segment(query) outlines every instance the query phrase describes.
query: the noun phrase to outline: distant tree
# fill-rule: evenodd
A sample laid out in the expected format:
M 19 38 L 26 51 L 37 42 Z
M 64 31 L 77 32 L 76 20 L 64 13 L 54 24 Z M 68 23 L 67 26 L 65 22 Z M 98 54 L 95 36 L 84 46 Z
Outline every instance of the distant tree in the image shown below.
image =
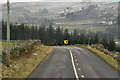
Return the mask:
M 93 39 L 92 43 L 95 44 L 99 42 L 98 35 L 96 34 L 93 38 Z
M 112 51 L 115 50 L 116 46 L 116 45 L 113 39 L 109 41 L 108 45 L 107 49 L 108 47 L 108 50 Z
M 79 44 L 86 44 L 88 42 L 87 39 L 87 38 L 84 33 L 81 33 L 79 36 Z
M 33 25 L 30 31 L 31 35 L 31 39 L 35 39 L 36 35 L 35 33 L 36 33 L 35 27 Z
M 6 35 L 7 37 L 7 22 L 4 22 L 4 20 L 2 20 L 2 39 L 5 40 L 7 39 Z
M 109 39 L 105 38 L 105 36 L 104 36 L 101 41 L 100 43 L 103 44 L 106 49 L 107 49 L 108 44 L 108 40 Z
M 102 31 L 97 31 L 96 33 L 99 38 L 101 39 L 103 36 L 104 35 Z
M 55 41 L 57 45 L 62 45 L 63 43 L 63 33 L 61 29 L 60 30 L 60 26 L 59 28 L 58 26 L 55 32 L 55 40 L 57 41 Z
M 25 34 L 24 32 L 25 36 L 25 40 L 26 40 L 30 39 L 31 35 L 30 29 L 32 28 L 28 28 L 30 27 L 26 25 L 25 28 Z
M 79 36 L 78 38 L 78 33 L 76 29 L 75 29 L 73 33 L 73 42 L 74 44 L 78 44 L 79 42 L 79 38 L 78 40 Z
M 68 29 L 65 29 L 64 32 L 64 40 L 66 40 L 70 41 L 70 35 Z
M 39 27 L 38 33 L 38 37 L 44 44 L 46 34 L 44 25 L 43 27 Z
M 19 38 L 20 40 L 24 40 L 25 38 L 25 33 L 24 35 L 25 31 L 24 24 L 21 24 L 19 27 L 20 33 L 19 34 Z
M 55 32 L 52 25 L 50 24 L 46 31 L 46 40 L 45 40 L 47 44 L 48 42 L 48 45 L 52 45 L 55 44 L 55 37 L 54 32 Z
M 70 37 L 70 35 L 67 28 L 66 30 L 65 28 L 64 33 L 64 39 L 69 39 Z
M 70 38 L 70 44 L 74 45 L 72 44 L 74 44 L 74 40 L 73 33 L 71 31 Z

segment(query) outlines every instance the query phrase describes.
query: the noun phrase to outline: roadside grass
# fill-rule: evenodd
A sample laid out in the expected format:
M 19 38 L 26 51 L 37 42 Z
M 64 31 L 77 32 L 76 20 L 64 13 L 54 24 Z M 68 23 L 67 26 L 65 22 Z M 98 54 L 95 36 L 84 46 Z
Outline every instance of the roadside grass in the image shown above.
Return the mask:
M 26 54 L 15 60 L 12 60 L 11 62 L 11 66 L 10 67 L 6 67 L 3 63 L 2 68 L 3 68 L 2 75 L 3 78 L 26 78 L 35 70 L 33 69 L 37 69 L 36 68 L 47 56 L 48 55 L 49 55 L 52 50 L 52 48 L 47 46 L 41 45 L 41 44 L 37 46 L 35 46 L 33 50 L 27 54 Z M 33 53 L 35 53 L 38 55 L 33 55 Z
M 86 49 L 94 53 L 95 54 L 107 63 L 113 68 L 119 72 L 120 72 L 120 68 L 118 67 L 120 67 L 119 62 L 109 55 L 106 55 L 102 52 L 96 49 L 91 47 L 92 46 L 87 46 L 81 45 L 83 46 L 78 46 L 76 47 L 81 47 Z

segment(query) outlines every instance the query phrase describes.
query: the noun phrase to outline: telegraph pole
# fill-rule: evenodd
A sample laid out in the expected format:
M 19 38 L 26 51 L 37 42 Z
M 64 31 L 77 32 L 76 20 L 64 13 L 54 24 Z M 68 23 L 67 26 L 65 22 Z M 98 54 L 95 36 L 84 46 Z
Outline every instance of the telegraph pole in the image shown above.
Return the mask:
M 7 66 L 10 66 L 10 20 L 9 13 L 10 13 L 9 0 L 7 0 L 7 55 L 6 60 L 7 62 Z
M 88 35 L 88 47 L 90 44 L 90 28 L 89 26 Z

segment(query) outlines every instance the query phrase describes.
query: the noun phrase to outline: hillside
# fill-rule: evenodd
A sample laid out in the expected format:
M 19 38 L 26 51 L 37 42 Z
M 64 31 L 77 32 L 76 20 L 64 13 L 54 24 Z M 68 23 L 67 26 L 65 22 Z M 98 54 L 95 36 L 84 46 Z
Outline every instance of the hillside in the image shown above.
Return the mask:
M 17 22 L 21 23 L 22 22 L 27 23 L 31 23 L 35 22 L 37 24 L 42 24 L 44 22 L 53 22 L 57 20 L 58 21 L 60 21 L 64 19 L 64 17 L 60 17 L 61 13 L 66 14 L 73 12 L 76 12 L 78 14 L 79 12 L 83 7 L 86 8 L 90 5 L 96 5 L 99 7 L 95 9 L 97 9 L 97 13 L 100 15 L 102 15 L 101 11 L 104 11 L 104 13 L 111 13 L 111 15 L 117 15 L 117 3 L 91 3 L 85 2 L 87 3 L 74 2 L 68 3 L 58 2 L 60 3 L 54 2 L 50 2 L 52 3 L 46 2 L 31 2 L 33 3 L 26 2 L 22 2 L 20 3 L 14 3 L 10 4 L 10 9 L 11 7 L 10 14 L 11 22 Z M 6 4 L 3 4 L 2 7 L 3 18 L 6 20 L 6 16 L 7 12 L 5 11 L 7 11 Z M 59 3 L 59 7 L 58 5 Z

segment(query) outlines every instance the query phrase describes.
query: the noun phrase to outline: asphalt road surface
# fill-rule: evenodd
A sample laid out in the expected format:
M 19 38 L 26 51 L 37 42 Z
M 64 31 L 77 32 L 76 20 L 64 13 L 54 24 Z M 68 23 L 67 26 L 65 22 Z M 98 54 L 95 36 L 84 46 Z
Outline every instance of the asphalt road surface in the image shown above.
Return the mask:
M 54 48 L 50 55 L 48 55 L 48 56 L 36 69 L 29 77 L 30 78 L 118 78 L 118 72 L 116 71 L 112 68 L 106 63 L 94 54 L 91 52 L 85 49 L 76 47 L 52 47 Z

